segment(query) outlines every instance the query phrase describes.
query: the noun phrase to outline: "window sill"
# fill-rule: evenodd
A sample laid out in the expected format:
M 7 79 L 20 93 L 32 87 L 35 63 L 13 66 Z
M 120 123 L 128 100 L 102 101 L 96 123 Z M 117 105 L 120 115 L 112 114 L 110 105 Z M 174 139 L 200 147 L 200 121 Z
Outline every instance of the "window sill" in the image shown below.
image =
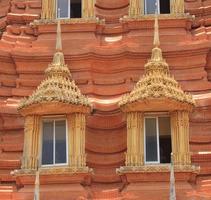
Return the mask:
M 66 165 L 64 166 L 41 167 L 39 169 L 40 175 L 51 174 L 62 174 L 79 173 L 92 173 L 93 170 L 91 168 L 87 167 L 76 168 L 74 167 L 70 167 Z M 22 175 L 35 175 L 37 170 L 27 169 L 18 169 L 20 170 L 15 170 L 11 172 L 11 175 L 17 176 Z
M 82 24 L 87 23 L 85 24 L 90 23 L 101 23 L 101 19 L 100 21 L 98 17 L 97 19 L 96 17 L 94 18 L 66 18 L 60 19 L 62 25 L 63 24 Z M 40 20 L 35 20 L 31 23 L 29 24 L 32 26 L 36 26 L 50 24 L 57 24 L 58 19 L 38 19 Z
M 93 172 L 92 169 L 88 168 L 89 167 L 80 168 L 60 167 L 56 168 L 39 168 L 40 185 L 41 184 L 61 184 L 59 183 L 66 184 L 72 184 L 77 183 L 75 184 L 87 182 L 87 184 L 89 184 L 91 180 L 91 176 Z M 19 169 L 21 170 L 16 170 L 11 173 L 15 178 L 18 185 L 22 186 L 23 185 L 34 185 L 35 181 L 36 174 L 36 170 L 35 170 Z
M 63 166 L 55 166 L 51 167 L 42 167 L 38 170 L 40 170 L 40 174 L 42 175 L 53 174 L 63 174 L 78 173 L 88 173 L 92 172 L 92 169 L 91 169 L 87 167 L 78 168 Z
M 139 166 L 124 166 L 117 169 L 117 173 L 121 174 L 128 173 L 153 173 L 162 172 L 167 173 L 165 172 L 170 172 L 170 164 L 145 164 L 147 165 Z M 199 172 L 199 167 L 192 165 L 175 165 L 174 168 L 175 172 Z
M 159 164 L 155 165 L 145 165 L 137 167 L 131 167 L 127 166 L 121 167 L 117 169 L 117 173 L 121 178 L 124 182 L 125 179 L 128 183 L 149 182 L 162 182 L 160 181 L 168 182 L 170 178 L 170 164 Z M 196 177 L 199 172 L 199 168 L 195 166 L 191 165 L 187 166 L 174 166 L 174 170 L 175 178 L 176 181 L 187 181 L 194 182 L 196 181 Z
M 176 14 L 168 13 L 170 14 L 158 14 L 158 19 L 193 19 L 194 17 L 195 16 L 188 14 L 190 13 Z M 135 20 L 137 21 L 142 20 L 151 20 L 155 18 L 155 14 L 146 14 L 142 15 L 134 17 L 129 16 L 125 16 L 119 20 L 122 21 L 120 22 Z

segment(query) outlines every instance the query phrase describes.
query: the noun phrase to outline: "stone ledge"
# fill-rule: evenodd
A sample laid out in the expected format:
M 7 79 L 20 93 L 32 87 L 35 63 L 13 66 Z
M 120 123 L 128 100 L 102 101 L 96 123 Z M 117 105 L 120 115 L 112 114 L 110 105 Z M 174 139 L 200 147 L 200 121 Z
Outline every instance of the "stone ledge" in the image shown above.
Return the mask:
M 71 184 L 76 183 L 88 185 L 91 183 L 91 176 L 93 172 L 93 170 L 87 167 L 76 168 L 72 167 L 57 167 L 53 168 L 41 168 L 39 169 L 40 173 L 40 184 L 50 184 L 69 183 Z M 34 185 L 35 182 L 36 170 L 33 170 L 22 169 L 18 170 L 15 170 L 10 173 L 16 178 L 16 181 L 17 185 L 21 186 L 26 185 Z
M 159 164 L 157 165 L 152 165 L 134 166 L 125 166 L 121 167 L 115 171 L 119 174 L 130 173 L 148 173 L 165 172 L 170 172 L 170 164 Z M 175 165 L 174 168 L 175 172 L 191 172 L 198 173 L 200 171 L 200 167 L 198 167 L 194 165 Z
M 127 166 L 121 167 L 115 171 L 119 174 L 120 178 L 121 176 L 122 181 L 126 183 L 126 184 L 140 182 L 168 182 L 170 179 L 170 165 L 166 164 L 162 165 L 153 165 L 134 167 Z M 180 166 L 178 165 L 174 166 L 175 172 L 175 180 L 178 181 L 186 181 L 195 183 L 196 181 L 196 176 L 198 175 L 200 168 L 193 165 Z

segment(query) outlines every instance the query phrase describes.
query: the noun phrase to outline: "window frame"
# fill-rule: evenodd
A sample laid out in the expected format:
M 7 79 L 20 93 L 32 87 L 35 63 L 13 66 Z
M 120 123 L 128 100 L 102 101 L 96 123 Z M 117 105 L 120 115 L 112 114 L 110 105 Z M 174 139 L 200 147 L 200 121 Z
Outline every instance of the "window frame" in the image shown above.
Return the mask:
M 161 13 L 160 8 L 160 0 L 158 0 L 157 3 L 158 3 L 157 8 L 158 6 L 158 15 L 162 14 L 163 15 L 167 15 L 171 14 L 171 0 L 169 0 L 169 5 L 170 7 L 169 8 L 170 12 L 168 13 Z M 152 15 L 156 12 L 152 13 L 147 13 L 147 0 L 143 0 L 144 2 L 144 15 Z
M 156 114 L 150 113 L 152 114 L 148 114 L 144 116 L 144 163 L 145 165 L 162 164 L 162 165 L 165 164 L 169 164 L 167 163 L 160 163 L 160 143 L 159 139 L 160 135 L 159 126 L 159 117 L 169 117 L 170 119 L 170 123 L 171 121 L 171 117 L 170 115 L 166 113 L 160 114 Z M 146 161 L 146 119 L 156 119 L 156 131 L 157 147 L 157 159 L 158 157 L 157 161 Z M 172 143 L 172 131 L 170 130 L 171 141 Z M 171 123 L 170 126 L 171 128 Z
M 60 0 L 56 0 L 56 19 L 75 19 L 71 17 L 71 0 L 68 0 L 68 17 L 58 17 L 58 1 Z M 84 0 L 81 0 L 81 19 L 82 17 L 82 1 Z
M 42 118 L 41 131 L 41 137 L 40 158 L 40 166 L 44 168 L 53 167 L 67 166 L 69 162 L 68 157 L 68 148 L 69 150 L 68 143 L 68 129 L 67 118 L 64 116 L 47 116 Z M 61 121 L 63 120 L 65 121 L 66 135 L 65 133 L 66 139 L 66 163 L 55 163 L 55 132 L 55 122 L 57 121 Z M 53 164 L 42 164 L 42 157 L 43 141 L 43 122 L 50 122 L 53 121 Z

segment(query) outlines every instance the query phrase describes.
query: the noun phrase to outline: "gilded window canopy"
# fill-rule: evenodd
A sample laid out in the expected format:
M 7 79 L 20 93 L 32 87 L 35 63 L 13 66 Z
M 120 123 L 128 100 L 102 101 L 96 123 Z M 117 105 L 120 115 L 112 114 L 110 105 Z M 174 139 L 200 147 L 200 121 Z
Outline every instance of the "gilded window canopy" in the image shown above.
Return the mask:
M 86 115 L 91 111 L 91 104 L 86 96 L 83 95 L 80 90 L 72 79 L 68 66 L 65 63 L 62 48 L 61 31 L 60 22 L 58 20 L 56 50 L 52 63 L 48 67 L 45 72 L 46 77 L 29 98 L 25 98 L 20 102 L 18 110 L 20 114 L 24 116 L 25 120 L 24 131 L 24 146 L 21 170 L 15 171 L 19 181 L 24 185 L 24 175 L 32 176 L 39 167 L 40 169 L 40 174 L 46 177 L 57 175 L 63 177 L 65 174 L 78 174 L 78 178 L 81 182 L 90 174 L 91 170 L 86 165 L 85 142 Z M 67 147 L 66 151 L 67 157 L 67 163 L 63 166 L 53 166 L 43 167 L 41 163 L 41 150 L 42 126 L 43 118 L 49 118 L 62 116 L 66 122 Z M 66 181 L 68 182 L 75 181 L 75 175 Z M 33 184 L 33 180 L 31 180 L 31 184 Z
M 143 180 L 151 178 L 144 173 L 148 172 L 149 174 L 158 173 L 163 173 L 167 175 L 170 169 L 166 165 L 158 164 L 153 165 L 146 163 L 145 146 L 145 117 L 155 112 L 159 117 L 159 113 L 165 112 L 170 117 L 171 141 L 174 165 L 177 172 L 184 172 L 190 174 L 186 176 L 186 180 L 191 180 L 193 173 L 195 177 L 197 172 L 197 168 L 191 164 L 191 154 L 189 148 L 189 114 L 195 106 L 195 102 L 191 94 L 184 92 L 179 85 L 179 83 L 170 75 L 168 63 L 163 58 L 162 51 L 159 47 L 160 43 L 159 36 L 158 21 L 158 17 L 156 13 L 155 23 L 154 42 L 154 46 L 151 57 L 145 66 L 145 74 L 136 84 L 132 91 L 121 98 L 119 105 L 122 111 L 126 113 L 127 127 L 127 149 L 125 166 L 117 170 L 120 175 L 126 175 L 128 181 L 133 175 L 132 181 Z

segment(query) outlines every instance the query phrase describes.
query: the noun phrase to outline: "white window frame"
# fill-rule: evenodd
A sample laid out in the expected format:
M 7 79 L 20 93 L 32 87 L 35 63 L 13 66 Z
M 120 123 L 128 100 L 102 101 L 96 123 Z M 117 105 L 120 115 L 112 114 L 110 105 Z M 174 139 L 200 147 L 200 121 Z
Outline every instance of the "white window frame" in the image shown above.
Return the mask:
M 60 0 L 56 0 L 56 13 L 57 19 L 70 19 L 71 17 L 71 12 L 70 14 L 71 10 L 71 0 L 68 0 L 68 16 L 66 17 L 62 17 L 58 16 L 58 9 L 59 11 L 58 5 L 58 1 Z
M 56 18 L 59 19 L 71 19 L 71 0 L 68 0 L 68 17 L 58 17 L 58 8 L 59 10 L 58 5 L 58 1 L 60 0 L 56 0 Z M 82 1 L 84 0 L 81 0 L 81 17 L 82 15 Z
M 162 115 L 163 114 L 159 115 L 149 115 L 148 117 L 148 115 L 144 117 L 144 162 L 146 165 L 155 164 L 161 164 L 160 161 L 160 145 L 159 138 L 160 134 L 159 129 L 159 117 L 169 117 L 170 119 L 170 116 L 166 114 Z M 157 156 L 158 160 L 156 161 L 146 161 L 146 119 L 156 119 L 156 130 L 157 146 Z M 170 134 L 172 134 L 171 132 Z
M 48 167 L 53 167 L 64 166 L 68 165 L 68 131 L 67 120 L 64 116 L 58 117 L 59 116 L 55 117 L 57 116 L 53 116 L 49 117 L 45 117 L 42 119 L 41 132 L 41 146 L 40 150 L 41 148 L 40 155 L 40 163 L 41 167 L 47 168 Z M 64 120 L 66 124 L 66 163 L 55 163 L 55 121 L 61 121 Z M 43 122 L 52 122 L 53 120 L 53 164 L 42 164 L 42 156 L 43 140 Z
M 147 13 L 147 1 L 149 0 L 144 0 L 144 14 L 146 15 L 155 14 L 153 13 Z M 157 0 L 158 6 L 157 4 L 158 10 L 158 14 L 160 14 L 160 0 Z

